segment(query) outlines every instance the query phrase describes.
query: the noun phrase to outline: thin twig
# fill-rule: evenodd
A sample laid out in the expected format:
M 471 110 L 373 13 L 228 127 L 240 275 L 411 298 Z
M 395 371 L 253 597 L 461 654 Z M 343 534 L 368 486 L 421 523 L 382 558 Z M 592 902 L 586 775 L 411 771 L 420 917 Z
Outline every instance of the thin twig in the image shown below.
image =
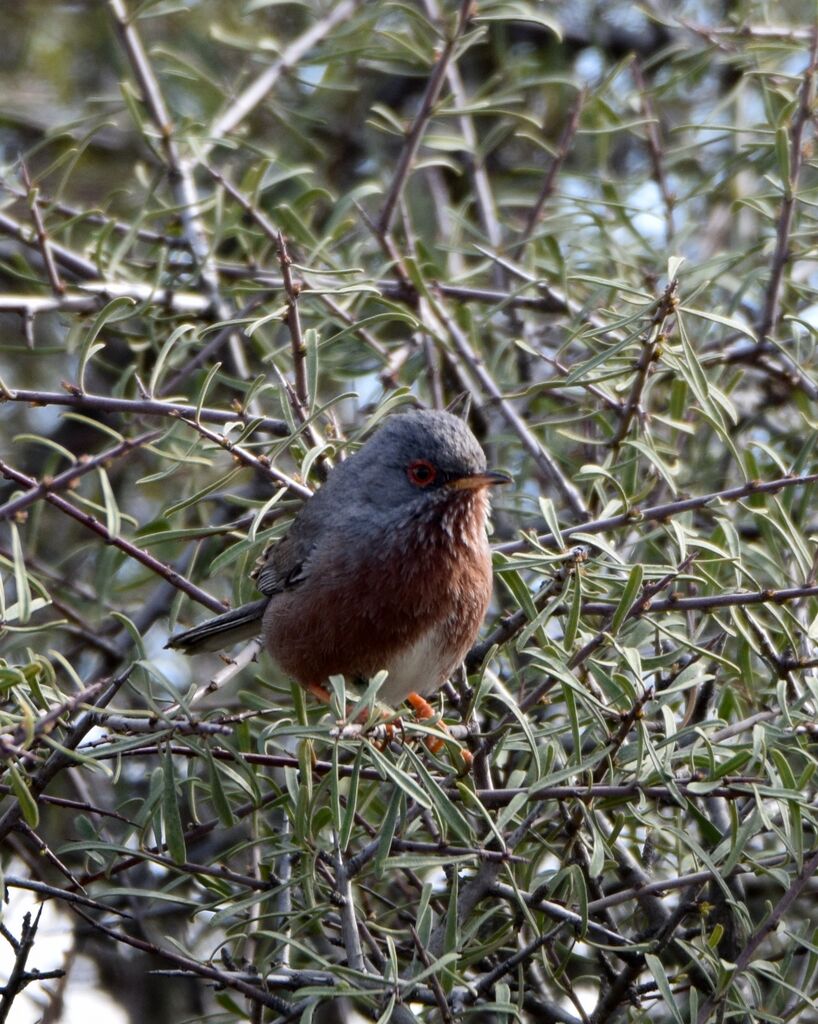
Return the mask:
M 343 855 L 336 834 L 334 863 L 335 869 L 335 887 L 337 898 L 341 908 L 341 914 L 343 941 L 347 957 L 347 964 L 354 971 L 365 973 L 367 969 L 362 949 L 351 880 L 347 872 Z
M 81 457 L 70 467 L 56 476 L 42 481 L 34 488 L 0 506 L 0 521 L 18 517 L 29 506 L 46 495 L 72 486 L 79 478 L 121 456 L 127 454 L 152 441 L 161 435 L 159 431 L 152 431 L 131 439 L 125 439 L 113 447 L 95 456 Z M 0 395 L 0 403 L 4 399 Z
M 583 521 L 588 518 L 587 510 L 579 491 L 563 474 L 554 458 L 537 439 L 514 409 L 508 399 L 504 397 L 501 390 L 479 355 L 474 351 L 465 334 L 439 301 L 429 298 L 430 305 L 451 339 L 455 349 L 464 361 L 484 392 L 498 408 L 503 417 L 519 438 L 523 446 L 545 477 L 556 489 L 575 517 Z
M 640 100 L 645 121 L 645 131 L 654 179 L 662 197 L 665 211 L 665 240 L 667 247 L 672 245 L 675 231 L 673 218 L 675 198 L 670 188 L 665 170 L 665 156 L 659 131 L 659 122 L 655 112 L 639 56 L 634 56 L 631 67 L 633 77 L 640 96 Z
M 82 410 L 90 410 L 117 413 L 129 416 L 164 416 L 172 418 L 195 417 L 200 421 L 223 425 L 234 423 L 252 424 L 258 429 L 263 429 L 278 437 L 287 437 L 291 431 L 286 421 L 267 417 L 255 417 L 244 409 L 223 410 L 149 398 L 128 399 L 79 391 L 71 385 L 65 384 L 66 392 L 60 392 L 10 388 L 0 384 L 0 404 L 6 401 L 17 401 L 37 406 L 60 405 Z
M 306 499 L 312 496 L 312 490 L 272 465 L 266 457 L 255 456 L 245 448 L 231 441 L 224 435 L 217 434 L 195 420 L 180 416 L 181 421 L 189 426 L 202 436 L 229 452 L 240 462 L 247 466 L 252 468 L 266 479 L 286 488 L 299 497 Z
M 561 531 L 562 539 L 566 540 L 577 535 L 590 535 L 616 529 L 621 526 L 664 520 L 685 512 L 704 508 L 714 502 L 732 502 L 756 494 L 775 493 L 785 488 L 810 484 L 818 481 L 818 473 L 798 476 L 787 476 L 768 481 L 752 480 L 745 484 L 719 491 L 666 503 L 641 509 L 635 508 L 621 514 L 568 527 Z M 523 540 L 497 545 L 493 551 L 508 555 L 527 550 L 530 542 Z M 558 539 L 550 532 L 536 536 L 536 543 L 544 547 L 555 547 Z
M 283 233 L 278 230 L 276 240 L 278 256 L 281 268 L 288 308 L 286 320 L 290 332 L 293 366 L 295 395 L 301 407 L 306 409 L 310 400 L 306 369 L 306 359 L 307 351 L 303 336 L 298 303 L 299 289 L 294 282 L 291 270 L 292 261 L 289 254 Z
M 487 238 L 493 247 L 499 249 L 503 242 L 502 230 L 484 161 L 479 157 L 480 143 L 473 119 L 469 114 L 462 112 L 457 116 L 465 145 L 463 157 L 466 162 L 473 189 L 476 209 Z M 469 102 L 461 74 L 456 62 L 450 61 L 446 69 L 446 76 L 451 93 L 456 105 L 461 111 L 465 111 Z M 442 14 L 438 0 L 423 0 L 428 14 L 440 22 Z
M 33 946 L 42 912 L 41 906 L 32 924 L 30 912 L 24 915 L 19 942 L 11 939 L 10 933 L 3 931 L 13 947 L 15 955 L 14 963 L 5 986 L 1 990 L 3 995 L 0 999 L 0 1024 L 5 1024 L 15 999 L 30 981 L 34 980 L 38 975 L 26 972 L 26 965 Z
M 31 722 L 27 720 L 10 733 L 3 731 L 0 735 L 0 758 L 8 743 L 29 749 L 42 736 L 50 734 L 63 716 L 74 711 L 83 704 L 89 704 L 106 685 L 107 680 L 100 680 L 72 695 Z
M 811 585 L 797 587 L 746 592 L 734 592 L 688 597 L 681 597 L 674 594 L 665 599 L 657 600 L 647 599 L 637 602 L 629 617 L 639 617 L 643 615 L 673 611 L 709 611 L 714 609 L 730 607 L 744 607 L 754 605 L 779 605 L 812 597 L 818 597 L 818 586 Z M 613 602 L 589 602 L 582 607 L 585 613 L 591 615 L 611 613 L 617 607 Z M 796 662 L 793 668 L 799 668 Z
M 328 14 L 313 25 L 285 48 L 280 57 L 256 79 L 215 119 L 206 135 L 210 142 L 203 148 L 203 159 L 207 154 L 212 144 L 234 130 L 271 91 L 282 74 L 290 68 L 296 66 L 303 57 L 359 8 L 362 0 L 342 0 L 332 6 Z
M 519 259 L 536 226 L 540 219 L 546 203 L 554 191 L 558 176 L 568 155 L 579 125 L 580 116 L 588 94 L 587 88 L 581 88 L 569 113 L 544 179 L 538 197 L 530 211 L 520 236 L 511 251 L 513 259 Z
M 473 0 L 461 0 L 459 7 L 455 29 L 444 45 L 431 72 L 418 112 L 408 133 L 377 223 L 378 232 L 385 236 L 390 233 L 400 198 L 408 178 L 415 155 L 428 122 L 432 115 L 434 106 L 439 97 L 449 64 L 453 57 L 457 43 L 465 30 L 474 10 Z
M 749 940 L 734 961 L 728 976 L 728 985 L 736 984 L 741 975 L 750 964 L 756 951 L 771 933 L 776 930 L 782 918 L 807 886 L 811 884 L 818 869 L 818 851 L 805 860 L 793 881 L 772 909 L 763 923 L 758 926 Z M 697 1019 L 697 1024 L 706 1024 L 717 1004 L 721 1002 L 725 994 L 721 989 L 718 993 L 709 996 L 701 1007 Z
M 190 597 L 214 611 L 220 612 L 225 610 L 223 604 L 170 567 L 127 540 L 110 532 L 108 528 L 93 516 L 80 510 L 59 495 L 48 492 L 43 496 L 45 500 L 102 538 L 105 543 L 117 548 Z M 39 481 L 20 472 L 4 462 L 0 460 L 0 475 L 32 489 L 40 485 Z
M 109 680 L 107 688 L 98 698 L 94 706 L 94 712 L 90 710 L 83 711 L 67 735 L 61 739 L 60 747 L 54 750 L 43 765 L 30 778 L 30 792 L 32 799 L 37 800 L 51 780 L 60 772 L 74 763 L 72 752 L 78 748 L 94 724 L 94 713 L 108 705 L 130 676 L 133 666 L 129 665 L 125 670 Z M 0 845 L 4 842 L 9 833 L 20 819 L 22 813 L 19 801 L 15 801 L 0 818 Z
M 22 172 L 23 180 L 28 191 L 28 200 L 38 239 L 45 269 L 54 295 L 58 297 L 62 296 L 66 287 L 59 274 L 51 249 L 51 240 L 46 230 L 39 205 L 38 190 L 33 186 L 25 162 L 22 162 Z
M 770 266 L 770 272 L 763 306 L 756 332 L 758 340 L 763 343 L 777 326 L 780 316 L 781 290 L 784 272 L 790 256 L 790 242 L 798 185 L 804 158 L 802 144 L 804 129 L 813 115 L 815 75 L 818 62 L 818 23 L 813 27 L 808 60 L 799 92 L 799 101 L 789 127 L 789 177 L 783 181 L 784 192 L 776 232 L 776 243 Z
M 619 447 L 627 435 L 631 424 L 640 407 L 641 400 L 650 369 L 657 357 L 658 352 L 668 333 L 666 321 L 674 315 L 678 302 L 678 281 L 674 278 L 667 286 L 657 309 L 652 319 L 648 336 L 642 339 L 642 350 L 635 369 L 634 380 L 627 400 L 624 405 L 617 429 L 609 444 L 613 448 Z
M 107 0 L 117 32 L 140 88 L 145 108 L 159 135 L 161 148 L 168 170 L 169 181 L 180 212 L 183 233 L 196 264 L 215 319 L 221 321 L 229 320 L 232 311 L 221 295 L 218 273 L 201 214 L 201 204 L 194 179 L 193 163 L 183 155 L 174 135 L 174 128 L 157 79 L 133 19 L 129 14 L 124 0 Z M 242 349 L 234 332 L 229 338 L 229 346 L 233 364 L 239 376 L 247 378 L 248 372 Z
M 99 277 L 100 272 L 96 265 L 73 251 L 52 241 L 49 246 L 52 257 L 65 269 L 78 278 L 85 280 L 92 280 Z M 13 237 L 23 244 L 31 248 L 38 249 L 40 244 L 35 233 L 5 212 L 0 211 L 0 231 Z M 61 301 L 56 298 L 50 301 Z

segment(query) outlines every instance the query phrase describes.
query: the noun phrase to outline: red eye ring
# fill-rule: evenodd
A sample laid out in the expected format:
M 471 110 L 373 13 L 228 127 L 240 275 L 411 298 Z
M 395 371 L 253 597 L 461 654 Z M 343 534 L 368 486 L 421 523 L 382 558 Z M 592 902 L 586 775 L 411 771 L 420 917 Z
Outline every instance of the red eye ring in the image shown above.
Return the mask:
M 412 461 L 407 468 L 407 476 L 410 482 L 415 486 L 423 488 L 428 487 L 433 484 L 437 476 L 437 471 L 434 465 L 426 459 L 418 459 Z

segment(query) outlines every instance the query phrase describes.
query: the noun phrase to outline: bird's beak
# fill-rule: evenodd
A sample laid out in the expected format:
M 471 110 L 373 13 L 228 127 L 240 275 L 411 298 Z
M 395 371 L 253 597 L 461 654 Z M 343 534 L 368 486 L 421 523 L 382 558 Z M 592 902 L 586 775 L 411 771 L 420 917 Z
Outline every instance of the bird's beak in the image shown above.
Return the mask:
M 486 472 L 469 475 L 454 479 L 447 482 L 446 486 L 455 490 L 461 490 L 478 489 L 498 485 L 512 483 L 511 477 L 507 473 L 492 471 L 486 471 Z

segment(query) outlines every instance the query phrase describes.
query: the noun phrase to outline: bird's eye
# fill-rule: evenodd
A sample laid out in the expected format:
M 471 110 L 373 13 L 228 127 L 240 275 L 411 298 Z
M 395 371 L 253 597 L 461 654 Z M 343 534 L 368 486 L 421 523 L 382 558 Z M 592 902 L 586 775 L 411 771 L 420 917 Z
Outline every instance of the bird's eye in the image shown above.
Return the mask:
M 408 478 L 412 484 L 421 488 L 430 486 L 435 480 L 437 472 L 433 464 L 427 460 L 423 459 L 419 459 L 411 462 L 407 468 L 407 474 Z

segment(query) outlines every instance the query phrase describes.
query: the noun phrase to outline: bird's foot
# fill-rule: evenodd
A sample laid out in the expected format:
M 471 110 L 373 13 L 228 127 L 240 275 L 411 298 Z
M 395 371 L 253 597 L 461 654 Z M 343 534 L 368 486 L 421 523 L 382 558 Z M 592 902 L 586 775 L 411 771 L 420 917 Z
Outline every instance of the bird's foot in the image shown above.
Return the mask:
M 418 721 L 423 722 L 436 716 L 436 712 L 424 697 L 412 691 L 405 699 L 413 710 Z M 473 756 L 470 751 L 461 746 L 457 749 L 461 763 L 461 774 L 467 773 L 471 768 L 473 761 Z M 445 740 L 432 736 L 427 736 L 425 743 L 429 751 L 434 754 L 439 753 L 445 746 Z M 445 733 L 449 733 L 448 725 L 440 718 L 436 724 Z

